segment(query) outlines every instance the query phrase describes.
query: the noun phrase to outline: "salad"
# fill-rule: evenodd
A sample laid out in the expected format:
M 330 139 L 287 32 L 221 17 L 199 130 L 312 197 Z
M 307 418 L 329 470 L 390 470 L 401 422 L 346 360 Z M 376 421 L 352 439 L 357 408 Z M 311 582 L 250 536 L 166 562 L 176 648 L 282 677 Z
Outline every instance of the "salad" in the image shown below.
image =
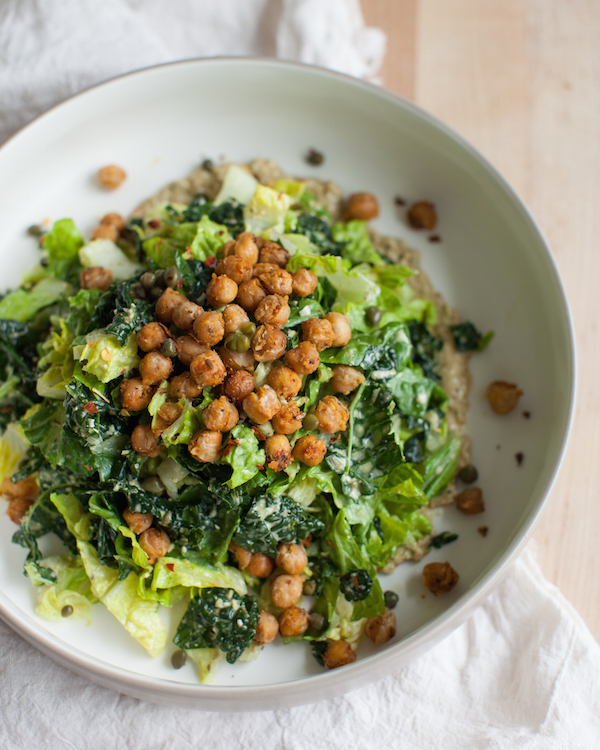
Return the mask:
M 165 649 L 168 633 L 159 611 L 184 600 L 188 603 L 171 645 L 174 667 L 193 659 L 203 681 L 210 681 L 219 662 L 252 659 L 273 639 L 308 641 L 317 660 L 329 669 L 351 663 L 363 634 L 380 646 L 394 636 L 397 593 L 383 590 L 377 573 L 407 559 L 421 559 L 432 543 L 431 506 L 453 499 L 453 477 L 469 462 L 465 423 L 468 352 L 481 344 L 481 336 L 435 295 L 412 253 L 400 242 L 373 233 L 359 207 L 340 215 L 345 202 L 335 184 L 287 179 L 268 162 L 207 168 L 140 207 L 127 222 L 109 214 L 86 242 L 71 219 L 59 220 L 39 238 L 40 261 L 19 287 L 0 298 L 0 479 L 11 519 L 19 524 L 12 540 L 26 549 L 25 573 L 39 592 L 38 616 L 91 620 L 93 603 L 101 602 L 153 657 Z M 51 532 L 64 543 L 63 554 L 45 556 L 38 540 Z

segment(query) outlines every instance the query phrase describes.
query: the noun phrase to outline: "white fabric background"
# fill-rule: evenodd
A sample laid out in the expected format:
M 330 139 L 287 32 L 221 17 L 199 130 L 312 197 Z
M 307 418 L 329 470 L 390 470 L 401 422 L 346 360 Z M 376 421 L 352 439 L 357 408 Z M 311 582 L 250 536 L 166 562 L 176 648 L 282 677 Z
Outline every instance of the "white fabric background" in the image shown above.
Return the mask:
M 445 641 L 401 671 L 347 696 L 300 708 L 251 714 L 217 714 L 159 707 L 103 689 L 54 664 L 0 622 L 0 747 L 5 748 L 75 748 L 79 750 L 109 748 L 251 750 L 326 748 L 428 750 L 488 750 L 597 750 L 600 746 L 600 648 L 562 594 L 544 580 L 531 553 L 527 550 L 489 600 Z M 39 0 L 0 0 L 0 143 L 48 107 L 93 84 L 132 69 L 188 57 L 219 55 L 271 55 L 320 65 L 364 77 L 375 78 L 385 51 L 385 35 L 378 29 L 366 29 L 356 0 Z

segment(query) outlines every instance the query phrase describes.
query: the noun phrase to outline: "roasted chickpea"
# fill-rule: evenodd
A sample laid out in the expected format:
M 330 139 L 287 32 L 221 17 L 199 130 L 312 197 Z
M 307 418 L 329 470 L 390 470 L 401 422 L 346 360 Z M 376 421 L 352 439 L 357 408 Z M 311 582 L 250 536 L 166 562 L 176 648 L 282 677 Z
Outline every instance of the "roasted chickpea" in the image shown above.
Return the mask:
M 258 578 L 266 578 L 270 575 L 274 568 L 274 562 L 270 557 L 262 553 L 254 553 L 246 569 L 249 574 Z
M 122 514 L 124 520 L 129 530 L 138 535 L 150 528 L 155 517 L 151 514 L 146 514 L 134 512 L 128 509 L 125 509 Z
M 180 362 L 188 368 L 194 358 L 200 354 L 207 351 L 207 346 L 198 342 L 192 335 L 182 335 L 176 339 L 177 355 Z
M 495 381 L 489 385 L 486 392 L 486 396 L 494 412 L 501 415 L 507 414 L 513 410 L 523 392 L 516 384 L 509 383 L 505 381 Z
M 251 346 L 254 358 L 259 362 L 271 362 L 276 360 L 282 356 L 285 351 L 287 343 L 287 337 L 284 332 L 268 324 L 263 324 L 258 327 L 252 339 Z
M 228 373 L 224 381 L 222 388 L 224 395 L 234 403 L 239 404 L 254 391 L 254 379 L 251 373 L 242 370 Z
M 148 556 L 149 563 L 153 565 L 161 558 L 166 555 L 171 544 L 168 534 L 163 530 L 151 527 L 141 533 L 138 538 L 140 546 Z
M 160 323 L 154 321 L 143 326 L 136 334 L 136 340 L 139 347 L 142 351 L 147 352 L 159 350 L 164 341 L 169 337 L 168 330 Z
M 283 574 L 272 579 L 270 587 L 271 599 L 274 605 L 283 609 L 293 606 L 298 602 L 302 595 L 302 589 L 304 577 L 300 575 Z
M 224 364 L 229 368 L 236 371 L 246 371 L 250 372 L 254 371 L 256 362 L 252 351 L 241 352 L 231 351 L 224 346 L 219 349 L 219 353 Z
M 97 173 L 96 177 L 99 184 L 102 187 L 109 190 L 113 190 L 119 187 L 126 178 L 126 172 L 116 165 L 110 165 L 100 169 Z
M 269 373 L 267 382 L 276 392 L 278 396 L 282 397 L 287 400 L 291 399 L 298 394 L 302 387 L 302 380 L 298 374 L 288 367 L 284 365 L 277 366 Z
M 288 297 L 274 294 L 265 297 L 259 304 L 255 311 L 255 318 L 259 324 L 268 324 L 276 328 L 282 328 L 288 321 L 291 312 L 288 303 Z
M 200 462 L 205 463 L 210 463 L 218 460 L 222 443 L 222 433 L 217 431 L 199 430 L 193 437 L 188 446 L 188 450 L 193 457 Z
M 175 422 L 181 415 L 183 408 L 180 404 L 176 403 L 166 402 L 158 409 L 157 414 L 152 426 L 152 431 L 155 436 L 159 436 Z
M 334 338 L 333 328 L 330 322 L 325 319 L 311 318 L 301 322 L 302 333 L 304 341 L 308 341 L 312 343 L 319 352 L 332 346 Z
M 249 317 L 243 308 L 236 304 L 231 304 L 224 308 L 222 313 L 224 325 L 224 333 L 228 334 L 236 332 L 242 324 L 249 322 Z
M 253 266 L 249 261 L 242 257 L 235 255 L 229 255 L 219 262 L 216 267 L 215 272 L 218 276 L 225 275 L 234 281 L 238 286 L 243 282 L 253 277 Z
M 181 304 L 186 301 L 186 297 L 182 294 L 168 287 L 160 296 L 156 303 L 154 315 L 159 321 L 168 326 L 172 324 L 174 311 Z
M 308 629 L 309 625 L 308 613 L 305 609 L 294 606 L 286 609 L 281 613 L 278 619 L 279 625 L 279 631 L 282 637 L 293 637 L 302 635 Z
M 218 385 L 224 380 L 226 373 L 226 368 L 218 354 L 212 350 L 208 350 L 194 358 L 190 365 L 190 372 L 200 386 L 207 387 Z
M 39 493 L 39 486 L 37 480 L 31 475 L 24 479 L 13 483 L 9 476 L 4 478 L 0 487 L 0 494 L 10 501 L 6 512 L 13 523 L 19 524 L 22 518 L 33 504 Z
M 258 425 L 263 424 L 271 419 L 281 408 L 281 404 L 274 390 L 268 384 L 258 387 L 257 391 L 252 393 L 243 400 L 243 409 L 251 421 Z
M 222 340 L 225 332 L 224 319 L 222 313 L 215 311 L 203 311 L 195 320 L 193 326 L 193 332 L 196 339 L 202 344 L 209 346 L 214 346 Z
M 113 275 L 111 270 L 100 266 L 92 266 L 94 267 L 85 268 L 80 272 L 79 281 L 82 289 L 97 289 L 105 291 L 109 289 L 113 281 Z
M 274 471 L 282 471 L 291 464 L 292 460 L 290 443 L 286 436 L 282 434 L 275 434 L 266 439 L 264 448 L 266 457 L 267 466 Z
M 312 294 L 318 285 L 318 277 L 311 271 L 307 269 L 301 268 L 292 275 L 292 293 L 294 296 L 303 297 Z
M 369 638 L 375 645 L 380 646 L 389 641 L 396 633 L 396 619 L 395 614 L 386 608 L 385 612 L 373 618 L 368 618 L 365 632 Z
M 275 265 L 281 268 L 285 268 L 289 260 L 290 256 L 289 252 L 284 248 L 276 243 L 269 241 L 265 241 L 260 250 L 259 257 L 260 263 L 267 263 Z
M 329 383 L 334 391 L 346 395 L 353 391 L 365 381 L 365 376 L 356 368 L 344 365 L 335 365 L 333 368 L 333 375 Z
M 423 229 L 430 231 L 435 228 L 437 221 L 437 217 L 435 207 L 431 202 L 425 201 L 419 201 L 411 206 L 407 212 L 407 218 L 411 227 L 415 229 Z
M 147 407 L 153 395 L 154 389 L 144 384 L 141 378 L 133 378 L 122 381 L 120 388 L 121 404 L 127 411 L 141 411 Z
M 379 212 L 378 202 L 375 196 L 369 193 L 362 192 L 353 194 L 349 197 L 343 219 L 347 221 L 355 219 L 364 220 L 369 220 L 378 216 Z
M 306 551 L 302 544 L 289 543 L 279 542 L 277 549 L 276 564 L 287 573 L 292 574 L 300 574 L 306 567 L 308 563 L 308 559 Z
M 292 451 L 293 458 L 303 463 L 308 466 L 317 466 L 323 459 L 327 451 L 327 446 L 322 440 L 313 435 L 304 435 L 296 441 Z
M 246 569 L 252 558 L 253 552 L 244 549 L 235 543 L 236 542 L 231 541 L 228 548 L 234 555 L 238 564 L 239 569 L 242 570 Z
M 326 396 L 318 402 L 313 412 L 319 422 L 319 429 L 323 432 L 331 434 L 337 432 L 346 431 L 349 418 L 349 408 L 335 396 Z
M 235 301 L 245 310 L 249 313 L 254 313 L 259 304 L 267 295 L 265 290 L 258 278 L 253 278 L 242 283 L 239 287 L 237 297 Z
M 332 327 L 334 336 L 331 346 L 336 347 L 341 347 L 346 345 L 351 339 L 351 329 L 350 324 L 346 316 L 340 313 L 330 312 L 324 318 L 329 321 Z
M 93 229 L 90 235 L 91 240 L 103 239 L 107 239 L 113 242 L 117 241 L 119 237 L 119 232 L 115 226 L 109 225 L 99 225 Z
M 278 269 L 279 267 L 276 265 L 268 263 L 257 263 L 253 268 L 253 274 L 252 272 L 253 277 L 257 277 L 260 278 L 261 274 Z
M 276 432 L 284 435 L 288 435 L 300 429 L 302 425 L 304 417 L 304 413 L 300 410 L 297 404 L 292 402 L 288 404 L 284 404 L 279 411 L 272 419 L 272 425 Z
M 456 496 L 455 500 L 457 509 L 465 514 L 477 514 L 483 512 L 485 509 L 483 497 L 481 489 L 477 487 L 468 487 Z
M 259 257 L 259 253 L 256 236 L 249 232 L 243 232 L 237 236 L 233 250 L 233 254 L 236 256 L 246 260 L 252 265 L 256 264 Z
M 436 594 L 449 592 L 459 580 L 459 576 L 447 561 L 443 563 L 430 563 L 424 566 L 423 571 L 423 583 L 429 590 Z
M 312 342 L 308 341 L 302 341 L 298 346 L 286 352 L 284 359 L 287 365 L 298 374 L 310 374 L 314 372 L 318 369 L 320 362 L 320 356 L 318 350 Z
M 279 628 L 279 624 L 277 618 L 273 615 L 265 610 L 261 610 L 254 640 L 258 645 L 264 645 L 273 641 L 277 635 Z
M 168 393 L 170 397 L 178 399 L 184 396 L 189 399 L 193 399 L 199 396 L 202 391 L 202 386 L 200 386 L 190 372 L 187 371 L 172 378 L 169 383 Z
M 329 643 L 323 655 L 323 662 L 328 669 L 334 669 L 352 663 L 357 660 L 356 654 L 349 643 L 343 640 L 336 640 Z
M 276 294 L 282 296 L 288 296 L 292 294 L 292 275 L 288 272 L 281 268 L 277 268 L 277 269 L 269 271 L 260 275 L 261 282 L 267 291 L 271 294 Z
M 124 229 L 126 225 L 125 221 L 121 215 L 117 213 L 109 213 L 103 217 L 101 221 L 101 225 L 112 225 L 120 232 Z
M 218 276 L 214 273 L 207 287 L 206 291 L 207 301 L 210 306 L 217 308 L 232 302 L 236 297 L 238 293 L 238 285 L 231 279 L 227 276 Z
M 226 432 L 231 430 L 237 423 L 239 419 L 239 413 L 236 407 L 224 395 L 209 404 L 203 411 L 202 416 L 205 425 L 208 430 Z
M 174 324 L 183 331 L 190 331 L 192 328 L 196 319 L 203 313 L 203 308 L 189 300 L 186 300 L 174 309 L 172 320 Z
M 222 250 L 223 257 L 228 257 L 234 255 L 235 245 L 235 240 L 230 240 L 223 245 Z
M 156 385 L 167 379 L 173 370 L 173 365 L 171 359 L 156 351 L 151 351 L 144 356 L 139 365 L 139 370 L 143 384 L 149 386 Z
M 138 424 L 133 430 L 130 440 L 132 447 L 138 454 L 149 457 L 155 457 L 159 455 L 164 448 L 164 446 L 158 444 L 150 424 Z

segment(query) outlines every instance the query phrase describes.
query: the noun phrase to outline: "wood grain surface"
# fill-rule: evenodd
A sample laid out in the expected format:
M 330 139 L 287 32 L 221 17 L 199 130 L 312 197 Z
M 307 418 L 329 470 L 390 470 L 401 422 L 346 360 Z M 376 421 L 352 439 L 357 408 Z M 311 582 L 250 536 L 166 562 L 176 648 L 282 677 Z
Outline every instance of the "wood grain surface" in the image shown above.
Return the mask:
M 578 356 L 578 397 L 573 431 L 561 474 L 533 538 L 542 570 L 577 609 L 595 637 L 600 640 L 600 564 L 598 557 L 600 526 L 600 283 L 600 3 L 596 0 L 361 0 L 367 24 L 383 28 L 388 35 L 388 51 L 381 77 L 385 86 L 417 102 L 468 138 L 510 181 L 533 212 L 549 242 L 563 278 L 574 319 Z

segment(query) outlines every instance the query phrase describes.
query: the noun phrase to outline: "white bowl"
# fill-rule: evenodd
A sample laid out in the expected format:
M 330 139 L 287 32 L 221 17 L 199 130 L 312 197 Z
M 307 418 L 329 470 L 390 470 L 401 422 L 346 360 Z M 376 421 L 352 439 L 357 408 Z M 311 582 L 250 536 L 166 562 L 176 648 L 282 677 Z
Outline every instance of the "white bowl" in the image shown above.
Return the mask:
M 449 595 L 434 597 L 421 586 L 422 564 L 402 564 L 383 585 L 399 591 L 398 636 L 389 646 L 376 651 L 364 645 L 355 664 L 326 673 L 319 667 L 305 644 L 267 646 L 256 662 L 222 667 L 212 687 L 200 685 L 191 666 L 176 672 L 170 667 L 170 649 L 153 661 L 102 606 L 93 607 L 93 623 L 88 629 L 81 621 L 52 623 L 38 618 L 33 611 L 35 592 L 21 572 L 26 551 L 9 542 L 15 527 L 2 512 L 0 523 L 0 616 L 34 646 L 58 662 L 100 684 L 134 696 L 167 704 L 217 710 L 278 708 L 311 702 L 348 691 L 397 669 L 454 630 L 491 591 L 530 535 L 557 473 L 566 442 L 574 399 L 574 345 L 566 299 L 551 254 L 533 218 L 503 178 L 468 144 L 432 116 L 384 89 L 321 69 L 265 60 L 214 59 L 178 63 L 144 70 L 104 83 L 58 106 L 25 128 L 0 150 L 2 288 L 19 283 L 21 273 L 36 261 L 35 244 L 25 231 L 29 224 L 71 216 L 85 233 L 107 212 L 129 213 L 141 199 L 192 170 L 206 157 L 244 162 L 260 155 L 277 159 L 289 173 L 334 179 L 348 192 L 369 191 L 378 195 L 382 213 L 373 226 L 386 234 L 402 237 L 422 252 L 424 267 L 446 299 L 482 330 L 497 333 L 486 352 L 472 358 L 473 384 L 469 417 L 474 464 L 478 467 L 488 509 L 480 517 L 463 516 L 452 507 L 439 512 L 435 528 L 459 532 L 460 540 L 428 555 L 427 561 L 448 560 L 460 573 L 460 583 Z M 429 199 L 438 207 L 440 244 L 428 243 L 425 235 L 410 230 L 393 198 L 398 194 L 408 200 Z M 483 396 L 487 384 L 497 378 L 515 382 L 525 391 L 517 410 L 505 417 L 494 416 Z M 101 191 L 91 178 L 100 166 L 118 163 L 129 173 L 126 182 L 115 192 Z M 327 158 L 321 167 L 308 166 L 302 158 L 310 146 L 321 150 Z M 490 529 L 485 539 L 476 530 L 483 524 Z M 520 467 L 514 457 L 518 451 L 525 455 Z

